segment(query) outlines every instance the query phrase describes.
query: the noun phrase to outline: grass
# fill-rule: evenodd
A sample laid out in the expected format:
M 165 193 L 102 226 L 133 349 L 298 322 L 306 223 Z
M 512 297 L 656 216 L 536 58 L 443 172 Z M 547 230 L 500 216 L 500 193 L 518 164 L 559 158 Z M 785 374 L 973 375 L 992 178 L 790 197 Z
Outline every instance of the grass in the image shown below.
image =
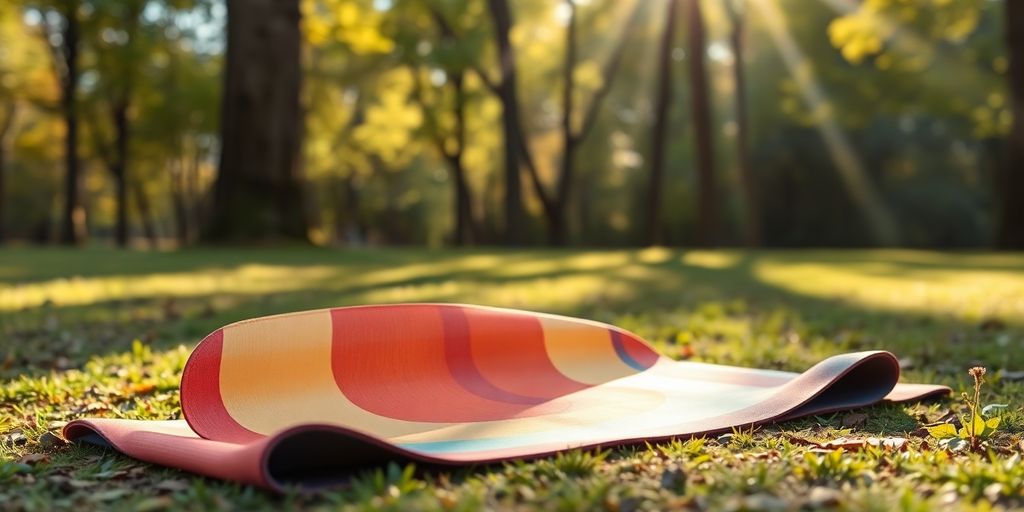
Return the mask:
M 1015 508 L 1024 506 L 1024 464 L 1020 464 L 1024 413 L 1024 255 L 898 251 L 708 252 L 660 250 L 628 251 L 472 251 L 276 249 L 250 250 L 211 249 L 158 253 L 23 248 L 0 250 L 0 509 L 245 509 L 317 508 L 463 510 L 486 508 L 646 510 L 673 508 L 748 510 L 787 510 L 823 508 L 906 510 Z M 728 364 L 801 370 L 834 353 L 877 348 L 892 350 L 904 360 L 907 380 L 950 384 L 958 393 L 972 388 L 966 369 L 979 364 L 990 369 L 981 403 L 1011 403 L 988 453 L 948 453 L 914 431 L 960 407 L 959 400 L 868 409 L 863 418 L 843 414 L 818 417 L 723 436 L 592 453 L 578 451 L 543 460 L 438 473 L 394 465 L 368 470 L 347 488 L 316 494 L 275 496 L 262 491 L 143 464 L 97 448 L 65 445 L 54 435 L 67 420 L 85 415 L 164 420 L 181 416 L 176 386 L 190 349 L 207 332 L 237 319 L 316 307 L 402 301 L 455 301 L 534 309 L 592 318 L 625 327 L 654 342 L 667 355 Z M 814 443 L 844 438 L 907 437 L 905 451 L 870 446 L 829 449 Z

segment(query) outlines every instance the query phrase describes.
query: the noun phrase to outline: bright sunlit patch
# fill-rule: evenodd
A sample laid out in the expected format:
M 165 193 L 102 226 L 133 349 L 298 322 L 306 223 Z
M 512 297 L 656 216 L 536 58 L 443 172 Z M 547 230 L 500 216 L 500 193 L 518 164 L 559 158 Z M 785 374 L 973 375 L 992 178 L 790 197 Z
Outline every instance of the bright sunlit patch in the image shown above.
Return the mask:
M 739 259 L 739 254 L 734 253 L 703 251 L 692 251 L 686 253 L 682 259 L 684 264 L 690 266 L 712 269 L 723 269 L 731 267 L 735 265 Z

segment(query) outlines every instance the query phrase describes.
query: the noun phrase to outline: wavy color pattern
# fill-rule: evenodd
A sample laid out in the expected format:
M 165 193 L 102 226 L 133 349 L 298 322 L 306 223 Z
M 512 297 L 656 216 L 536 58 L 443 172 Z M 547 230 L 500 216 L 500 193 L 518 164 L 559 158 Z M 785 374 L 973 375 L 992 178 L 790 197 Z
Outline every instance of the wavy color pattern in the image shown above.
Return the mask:
M 508 309 L 446 304 L 407 304 L 340 308 L 253 319 L 226 326 L 205 337 L 192 354 L 182 376 L 181 399 L 185 421 L 149 422 L 104 419 L 76 420 L 64 429 L 68 439 L 104 444 L 138 458 L 207 475 L 279 489 L 287 485 L 315 487 L 339 482 L 350 470 L 397 459 L 433 464 L 461 464 L 540 456 L 571 448 L 616 445 L 723 431 L 736 427 L 874 404 L 882 400 L 905 401 L 950 392 L 943 386 L 897 384 L 899 368 L 895 357 L 885 351 L 837 355 L 801 374 L 675 361 L 662 357 L 644 340 L 622 329 L 591 321 Z

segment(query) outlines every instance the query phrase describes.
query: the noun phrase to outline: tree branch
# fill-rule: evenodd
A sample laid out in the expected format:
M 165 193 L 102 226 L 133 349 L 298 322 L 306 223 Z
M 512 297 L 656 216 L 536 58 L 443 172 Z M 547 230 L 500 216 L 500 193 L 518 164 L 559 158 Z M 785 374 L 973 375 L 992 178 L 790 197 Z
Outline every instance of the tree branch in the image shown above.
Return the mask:
M 578 143 L 587 135 L 596 123 L 597 114 L 600 106 L 610 90 L 624 56 L 629 31 L 639 17 L 643 1 L 637 3 L 630 17 L 626 22 L 620 33 L 617 43 L 610 58 L 606 63 L 603 72 L 603 79 L 600 87 L 594 93 L 588 106 L 583 120 L 578 131 L 570 135 L 573 142 Z
M 445 139 L 440 132 L 440 128 L 435 116 L 433 114 L 433 109 L 428 105 L 424 96 L 424 89 L 419 71 L 415 66 L 410 64 L 409 67 L 410 71 L 413 75 L 413 86 L 414 90 L 413 97 L 416 102 L 420 107 L 426 120 L 428 134 L 443 157 L 447 160 L 454 158 L 453 154 L 449 153 Z
M 457 33 L 451 23 L 449 23 L 440 10 L 428 0 L 424 0 L 423 4 L 440 29 L 443 37 L 449 38 L 454 41 L 458 41 L 462 39 L 461 35 Z M 470 62 L 466 66 L 475 73 L 480 79 L 483 84 L 493 93 L 497 94 L 501 85 L 499 81 L 494 80 L 482 69 L 478 63 Z

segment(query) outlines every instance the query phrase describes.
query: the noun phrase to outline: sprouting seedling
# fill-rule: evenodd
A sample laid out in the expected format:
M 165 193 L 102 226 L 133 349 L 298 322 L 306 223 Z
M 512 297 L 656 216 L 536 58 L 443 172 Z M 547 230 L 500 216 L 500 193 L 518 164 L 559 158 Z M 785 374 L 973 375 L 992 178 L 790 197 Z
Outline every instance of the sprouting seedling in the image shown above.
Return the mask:
M 969 427 L 970 443 L 972 449 L 976 449 L 978 437 L 982 434 L 986 426 L 983 420 L 981 422 L 981 428 L 979 432 L 978 424 L 975 420 L 980 418 L 978 411 L 978 404 L 980 396 L 980 390 L 984 382 L 984 376 L 986 373 L 986 368 L 978 366 L 970 369 L 968 373 L 974 380 L 974 392 L 973 399 L 966 400 L 971 413 L 971 419 Z
M 952 451 L 958 451 L 968 447 L 976 451 L 981 445 L 981 440 L 987 438 L 996 431 L 1000 423 L 1000 417 L 996 416 L 989 417 L 1008 406 L 1004 404 L 993 404 L 986 406 L 979 412 L 979 405 L 981 390 L 986 372 L 985 367 L 973 367 L 968 372 L 974 381 L 973 396 L 965 392 L 961 394 L 969 412 L 969 420 L 961 417 L 962 426 L 958 431 L 954 425 L 947 423 L 928 428 L 929 434 L 940 441 L 939 445 Z

